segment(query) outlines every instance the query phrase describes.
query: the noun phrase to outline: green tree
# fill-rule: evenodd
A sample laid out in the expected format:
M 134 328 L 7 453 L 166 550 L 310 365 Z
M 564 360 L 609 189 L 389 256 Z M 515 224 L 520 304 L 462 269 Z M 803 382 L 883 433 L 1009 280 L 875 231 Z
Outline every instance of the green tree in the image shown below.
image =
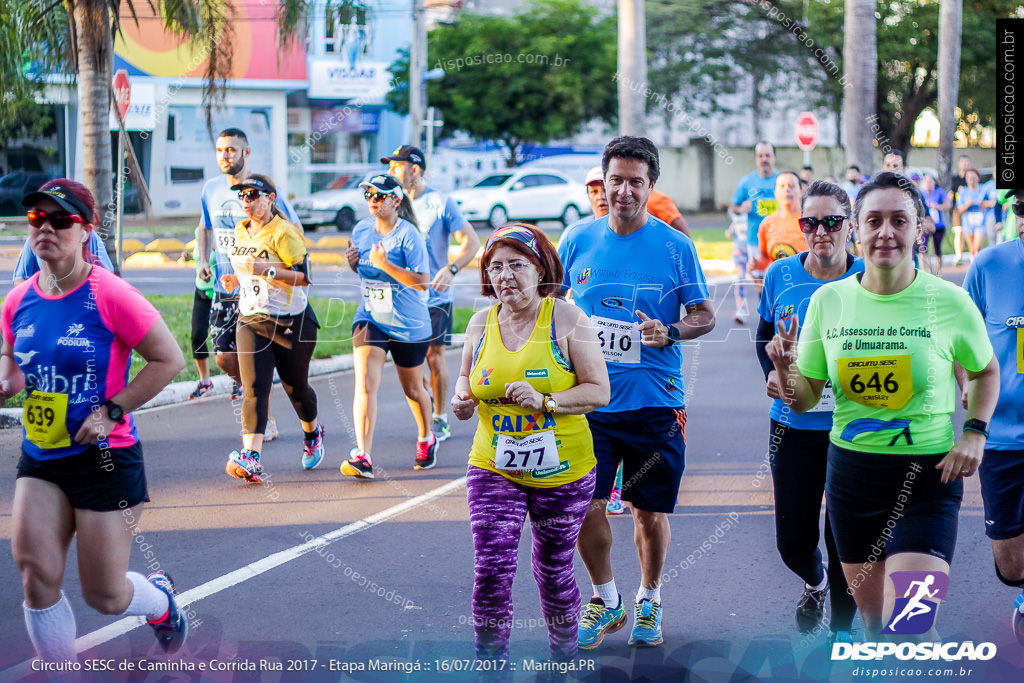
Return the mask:
M 724 107 L 713 98 L 737 91 L 737 84 L 761 72 L 766 90 L 755 91 L 755 98 L 769 99 L 781 92 L 800 92 L 809 107 L 829 109 L 839 117 L 849 68 L 844 64 L 845 4 L 844 0 L 709 0 L 653 1 L 648 2 L 648 25 L 658 38 L 648 42 L 653 46 L 650 79 L 663 92 L 674 92 L 701 113 L 712 113 Z M 908 151 L 915 121 L 924 109 L 937 106 L 938 27 L 939 1 L 880 0 L 876 3 L 877 81 L 873 106 L 880 132 L 894 148 Z M 995 61 L 992 56 L 996 17 L 1016 16 L 1022 6 L 1020 0 L 964 0 L 958 125 L 963 132 L 992 124 L 995 112 Z M 758 110 L 757 99 L 743 103 Z
M 758 4 L 739 0 L 663 0 L 646 4 L 650 60 L 648 78 L 652 90 L 662 93 L 671 93 L 689 115 L 699 116 L 750 111 L 754 137 L 760 137 L 760 122 L 765 113 L 763 104 L 799 87 L 795 78 L 797 68 L 803 56 L 794 40 L 780 39 L 777 20 Z M 750 92 L 750 99 L 727 97 Z
M 442 136 L 460 130 L 478 139 L 500 141 L 506 148 L 508 166 L 515 166 L 517 154 L 526 143 L 541 143 L 573 135 L 595 118 L 614 124 L 617 110 L 616 70 L 616 31 L 614 18 L 600 17 L 595 9 L 576 0 L 543 0 L 529 5 L 512 17 L 486 16 L 464 13 L 455 24 L 439 26 L 428 33 L 428 69 L 443 69 L 444 77 L 428 82 L 428 101 L 441 112 L 445 123 Z M 408 91 L 406 87 L 389 92 L 388 100 L 394 110 L 403 114 L 408 111 Z M 389 70 L 404 83 L 408 83 L 408 53 L 403 54 Z

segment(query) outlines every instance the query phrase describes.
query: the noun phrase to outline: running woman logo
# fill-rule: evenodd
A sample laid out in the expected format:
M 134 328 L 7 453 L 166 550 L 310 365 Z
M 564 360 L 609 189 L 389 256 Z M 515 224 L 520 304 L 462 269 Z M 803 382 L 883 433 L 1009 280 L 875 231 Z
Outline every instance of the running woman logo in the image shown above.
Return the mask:
M 490 384 L 490 380 L 489 376 L 495 369 L 482 369 L 481 371 L 482 375 L 481 378 L 478 382 L 478 386 L 482 385 L 489 386 Z
M 80 323 L 72 323 L 68 328 L 64 336 L 57 339 L 56 346 L 79 347 L 87 347 L 91 345 L 90 339 L 78 336 L 84 331 L 84 325 Z
M 945 599 L 948 591 L 949 578 L 947 573 L 939 571 L 924 572 L 914 571 L 892 572 L 891 578 L 897 597 L 891 620 L 880 633 L 884 635 L 900 634 L 905 635 L 920 635 L 929 631 L 934 623 L 939 602 Z

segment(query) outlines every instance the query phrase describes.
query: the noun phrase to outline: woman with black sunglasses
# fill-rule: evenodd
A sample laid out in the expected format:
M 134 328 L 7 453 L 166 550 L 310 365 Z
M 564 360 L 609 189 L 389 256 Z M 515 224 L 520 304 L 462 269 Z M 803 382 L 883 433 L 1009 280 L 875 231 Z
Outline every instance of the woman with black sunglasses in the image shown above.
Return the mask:
M 945 595 L 956 542 L 964 478 L 978 471 L 999 389 L 999 371 L 981 314 L 964 290 L 914 267 L 914 252 L 924 226 L 925 208 L 918 190 L 904 175 L 883 171 L 859 190 L 854 214 L 863 250 L 865 272 L 822 285 L 813 295 L 803 319 L 780 324 L 766 351 L 776 370 L 782 399 L 793 412 L 804 414 L 818 404 L 829 385 L 835 397 L 825 488 L 828 513 L 845 576 L 864 621 L 867 642 L 880 637 L 936 641 L 935 615 Z M 966 370 L 969 401 L 963 437 L 955 443 L 952 419 L 956 395 L 954 361 Z M 918 619 L 896 601 L 912 594 Z
M 317 467 L 324 458 L 323 426 L 318 423 L 317 396 L 309 383 L 308 368 L 316 345 L 318 322 L 308 301 L 309 263 L 303 238 L 297 227 L 287 221 L 275 204 L 278 192 L 271 179 L 263 175 L 251 174 L 243 181 L 233 186 L 248 218 L 235 225 L 234 242 L 230 258 L 233 272 L 221 276 L 221 282 L 229 293 L 238 292 L 238 321 L 235 328 L 240 377 L 243 385 L 242 420 L 242 451 L 234 450 L 229 455 L 225 471 L 231 476 L 251 482 L 262 482 L 265 474 L 260 458 L 268 419 L 275 370 L 299 420 L 304 437 L 301 464 L 306 471 Z
M 827 455 L 834 403 L 831 387 L 826 387 L 822 399 L 806 414 L 797 414 L 784 403 L 777 373 L 765 350 L 779 322 L 804 317 L 812 294 L 825 283 L 842 279 L 863 270 L 863 262 L 844 251 L 851 228 L 850 218 L 851 206 L 847 193 L 837 185 L 818 180 L 811 184 L 801 200 L 799 226 L 809 247 L 807 251 L 774 262 L 766 272 L 759 305 L 760 321 L 757 333 L 756 352 L 766 379 L 768 396 L 774 399 L 770 412 L 769 464 L 773 480 L 777 547 L 785 565 L 806 583 L 796 610 L 796 623 L 803 633 L 822 626 L 825 616 L 825 598 L 830 595 L 832 639 L 848 639 L 855 610 L 839 561 L 829 518 L 825 517 L 825 541 L 828 563 L 824 568 L 819 543 L 819 516 L 825 482 Z
M 95 201 L 87 188 L 66 178 L 50 181 L 23 199 L 30 225 L 29 240 L 41 270 L 9 293 L 2 307 L 3 346 L 0 355 L 0 403 L 26 388 L 23 416 L 23 439 L 13 503 L 12 553 L 23 579 L 25 623 L 39 657 L 48 661 L 75 660 L 76 621 L 69 602 L 61 589 L 69 547 L 76 534 L 80 582 L 85 602 L 102 614 L 146 616 L 165 652 L 179 650 L 187 635 L 187 619 L 175 604 L 173 582 L 162 570 L 146 576 L 128 570 L 132 545 L 131 524 L 137 523 L 143 502 L 149 501 L 141 447 L 132 411 L 151 399 L 185 366 L 181 351 L 157 310 L 134 288 L 107 270 L 93 266 L 86 248 L 96 214 Z M 133 349 L 147 362 L 130 382 L 129 368 Z
M 353 320 L 353 351 L 356 376 L 353 411 L 355 426 L 356 446 L 341 467 L 342 474 L 364 479 L 374 479 L 371 456 L 377 413 L 377 396 L 384 364 L 389 351 L 416 424 L 418 433 L 414 470 L 430 469 L 435 466 L 438 442 L 431 429 L 431 398 L 424 384 L 424 365 L 432 332 L 427 302 L 427 291 L 430 282 L 428 252 L 423 238 L 418 230 L 410 201 L 396 177 L 380 173 L 361 184 L 371 215 L 355 224 L 346 254 L 350 267 L 359 274 L 363 298 Z

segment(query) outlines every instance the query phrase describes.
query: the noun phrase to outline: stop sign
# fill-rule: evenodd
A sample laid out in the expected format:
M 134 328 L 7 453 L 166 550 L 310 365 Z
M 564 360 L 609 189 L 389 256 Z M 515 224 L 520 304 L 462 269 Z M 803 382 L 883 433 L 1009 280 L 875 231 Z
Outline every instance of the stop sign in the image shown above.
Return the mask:
M 818 135 L 818 123 L 816 117 L 810 112 L 805 112 L 800 114 L 796 122 L 795 135 L 799 148 L 806 151 L 812 150 L 815 146 Z
M 125 69 L 120 69 L 115 73 L 113 81 L 113 87 L 116 101 L 122 121 L 126 116 L 130 105 L 130 83 L 128 74 Z

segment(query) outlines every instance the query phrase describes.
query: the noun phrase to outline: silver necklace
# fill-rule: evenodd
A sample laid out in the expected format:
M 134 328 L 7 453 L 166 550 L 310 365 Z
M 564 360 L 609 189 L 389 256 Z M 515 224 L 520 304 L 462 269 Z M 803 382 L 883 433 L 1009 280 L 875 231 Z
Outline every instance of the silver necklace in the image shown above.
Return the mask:
M 47 276 L 46 285 L 49 291 L 57 290 L 56 291 L 63 296 L 64 292 L 63 290 L 58 283 L 68 278 L 75 273 L 79 264 L 77 257 L 72 268 L 65 276 L 58 278 L 52 273 Z

